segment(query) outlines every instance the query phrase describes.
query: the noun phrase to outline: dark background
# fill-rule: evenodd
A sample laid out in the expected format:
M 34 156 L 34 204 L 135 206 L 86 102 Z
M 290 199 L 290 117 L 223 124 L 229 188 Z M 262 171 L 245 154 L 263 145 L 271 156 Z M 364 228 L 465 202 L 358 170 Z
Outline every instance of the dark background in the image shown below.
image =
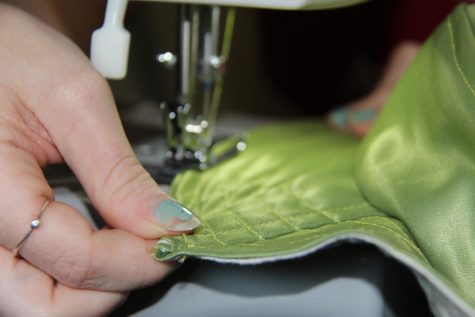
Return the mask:
M 323 115 L 332 109 L 364 95 L 371 90 L 383 69 L 390 52 L 398 43 L 409 40 L 423 42 L 459 1 L 455 0 L 436 1 L 426 0 L 376 0 L 345 8 L 319 11 L 287 11 L 238 8 L 234 39 L 230 59 L 227 68 L 221 111 L 236 110 L 274 116 L 292 116 Z M 157 52 L 169 51 L 177 52 L 177 6 L 172 4 L 141 2 L 131 2 L 125 24 L 132 34 L 131 60 L 128 78 L 124 81 L 112 83 L 120 104 L 147 98 L 160 101 L 174 98 L 174 74 L 153 61 Z

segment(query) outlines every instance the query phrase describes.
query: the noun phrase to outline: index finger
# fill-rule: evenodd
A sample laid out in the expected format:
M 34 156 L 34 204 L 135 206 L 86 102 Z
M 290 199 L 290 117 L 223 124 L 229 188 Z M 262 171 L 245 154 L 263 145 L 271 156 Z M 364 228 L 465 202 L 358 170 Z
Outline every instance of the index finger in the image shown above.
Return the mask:
M 151 250 L 155 242 L 145 240 L 123 230 L 115 229 L 94 231 L 88 221 L 74 209 L 60 202 L 52 201 L 41 218 L 41 226 L 34 230 L 20 250 L 22 257 L 63 284 L 78 288 L 88 288 L 102 290 L 123 291 L 145 286 L 157 282 L 173 269 L 173 265 L 169 263 L 161 263 L 154 260 L 151 255 Z M 3 177 L 0 185 L 0 244 L 12 251 L 24 236 L 31 221 L 36 217 L 46 199 L 52 199 L 52 192 L 47 183 L 38 164 L 33 156 L 17 147 L 0 143 L 0 173 Z

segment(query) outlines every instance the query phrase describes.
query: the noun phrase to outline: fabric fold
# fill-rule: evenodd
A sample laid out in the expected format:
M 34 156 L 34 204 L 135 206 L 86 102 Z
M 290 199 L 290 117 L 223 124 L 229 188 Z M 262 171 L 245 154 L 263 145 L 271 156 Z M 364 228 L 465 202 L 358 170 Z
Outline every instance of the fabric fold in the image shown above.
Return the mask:
M 463 291 L 471 303 L 475 303 L 475 94 L 475 41 L 468 12 L 474 10 L 474 6 L 460 5 L 439 27 L 433 35 L 425 44 L 395 90 L 371 132 L 359 150 L 356 165 L 356 179 L 359 187 L 366 198 L 379 209 L 400 220 L 407 226 L 421 250 L 433 267 L 449 279 Z

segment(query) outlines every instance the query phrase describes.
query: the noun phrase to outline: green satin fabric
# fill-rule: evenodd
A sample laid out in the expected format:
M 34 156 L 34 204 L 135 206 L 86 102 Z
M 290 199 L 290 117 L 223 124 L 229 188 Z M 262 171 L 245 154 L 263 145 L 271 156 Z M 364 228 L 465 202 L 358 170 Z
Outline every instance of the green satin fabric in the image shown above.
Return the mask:
M 247 151 L 205 172 L 188 171 L 178 176 L 170 188 L 172 196 L 198 214 L 204 224 L 192 236 L 169 237 L 155 248 L 154 255 L 162 261 L 184 255 L 255 262 L 295 256 L 336 239 L 352 237 L 369 237 L 385 248 L 410 258 L 424 268 L 445 287 L 452 290 L 475 308 L 475 88 L 475 44 L 471 22 L 474 8 L 462 4 L 439 28 L 422 49 L 394 92 L 371 133 L 361 144 L 349 137 L 336 133 L 320 123 L 308 121 L 293 122 L 256 129 L 251 132 Z
M 475 38 L 473 32 L 475 20 L 475 6 L 461 5 L 441 24 L 436 32 L 426 43 L 397 87 L 373 129 L 360 148 L 356 162 L 356 179 L 361 192 L 379 209 L 403 221 L 414 237 L 417 244 L 432 266 L 453 282 L 473 303 L 475 298 Z
M 205 172 L 189 171 L 178 176 L 171 189 L 171 194 L 179 201 L 198 214 L 203 224 L 193 235 L 167 238 L 171 243 L 163 245 L 168 250 L 156 249 L 159 259 L 170 259 L 180 255 L 192 255 L 225 259 L 262 259 L 298 253 L 334 237 L 349 233 L 359 233 L 381 239 L 425 263 L 425 258 L 414 243 L 413 238 L 402 223 L 371 206 L 361 195 L 352 176 L 352 164 L 358 144 L 351 138 L 335 133 L 323 125 L 312 121 L 304 122 L 300 121 L 257 129 L 251 133 L 247 150 L 236 157 Z

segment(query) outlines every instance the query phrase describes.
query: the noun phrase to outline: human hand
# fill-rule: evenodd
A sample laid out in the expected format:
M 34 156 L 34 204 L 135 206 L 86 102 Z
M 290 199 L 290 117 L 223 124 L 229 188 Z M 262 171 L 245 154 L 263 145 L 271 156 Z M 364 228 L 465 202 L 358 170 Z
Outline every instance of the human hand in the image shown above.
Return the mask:
M 189 232 L 200 224 L 195 216 L 171 200 L 162 192 L 136 159 L 123 131 L 110 90 L 105 80 L 92 69 L 88 60 L 72 42 L 28 15 L 12 7 L 0 3 L 0 254 L 0 316 L 100 316 L 108 313 L 125 299 L 126 291 L 157 282 L 173 269 L 172 264 L 155 262 L 150 255 L 155 240 L 162 236 Z M 54 200 L 53 193 L 43 174 L 42 166 L 65 161 L 76 174 L 92 202 L 110 227 L 95 232 L 89 223 L 75 209 Z M 22 258 L 12 256 L 12 251 L 26 234 L 30 222 L 37 217 L 41 208 L 47 199 L 51 201 L 41 219 L 41 226 L 33 231 L 19 251 Z
M 390 57 L 383 73 L 379 81 L 373 90 L 367 95 L 346 105 L 335 110 L 329 114 L 328 121 L 332 127 L 350 134 L 357 137 L 364 137 L 369 131 L 379 112 L 383 107 L 395 86 L 414 58 L 419 50 L 420 46 L 418 43 L 410 41 L 404 41 L 395 48 Z

